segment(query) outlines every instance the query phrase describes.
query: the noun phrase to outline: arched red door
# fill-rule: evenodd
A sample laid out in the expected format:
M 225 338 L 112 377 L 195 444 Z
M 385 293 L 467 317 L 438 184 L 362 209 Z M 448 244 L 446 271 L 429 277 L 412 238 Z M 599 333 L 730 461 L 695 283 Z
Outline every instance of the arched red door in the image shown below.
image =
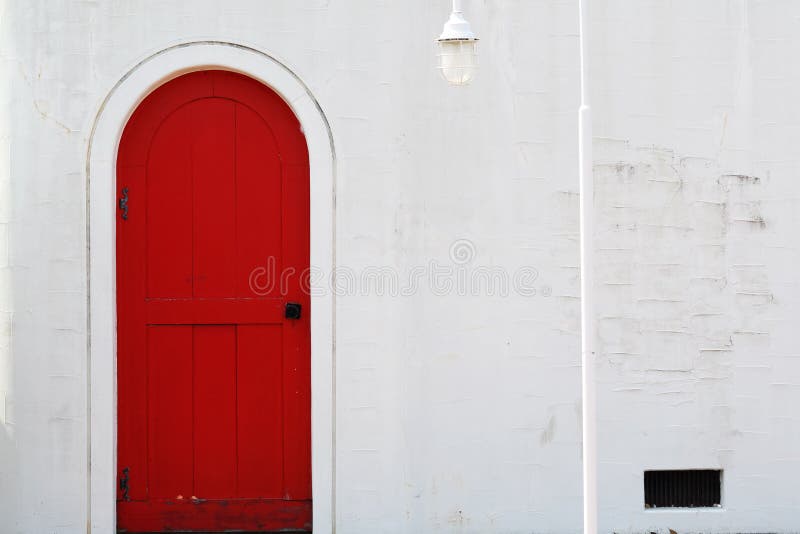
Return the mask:
M 243 75 L 222 71 L 203 71 L 184 75 L 159 87 L 140 104 L 124 129 L 117 162 L 119 205 L 117 224 L 118 404 L 118 530 L 131 532 L 311 530 L 310 410 L 310 303 L 303 279 L 309 266 L 309 176 L 307 148 L 299 123 L 286 103 L 269 88 Z

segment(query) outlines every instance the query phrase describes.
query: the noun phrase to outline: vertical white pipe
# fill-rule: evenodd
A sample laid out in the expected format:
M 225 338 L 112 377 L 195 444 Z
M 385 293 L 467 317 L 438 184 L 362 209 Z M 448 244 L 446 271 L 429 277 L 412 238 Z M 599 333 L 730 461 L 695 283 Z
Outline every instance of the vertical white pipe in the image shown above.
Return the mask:
M 588 0 L 579 0 L 580 26 L 579 30 L 580 54 L 581 105 L 579 112 L 579 145 L 580 229 L 581 317 L 582 419 L 583 497 L 583 534 L 596 534 L 598 510 L 597 487 L 597 435 L 596 422 L 595 337 L 593 249 L 594 192 L 592 148 L 592 128 L 589 83 L 589 28 Z
M 462 0 L 453 0 L 453 7 L 452 11 L 455 13 L 463 13 L 462 6 Z

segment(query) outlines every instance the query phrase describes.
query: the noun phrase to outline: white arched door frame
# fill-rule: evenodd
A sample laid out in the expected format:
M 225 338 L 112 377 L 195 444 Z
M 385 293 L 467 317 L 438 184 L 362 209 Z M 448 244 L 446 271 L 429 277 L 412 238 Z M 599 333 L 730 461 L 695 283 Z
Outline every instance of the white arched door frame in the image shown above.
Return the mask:
M 268 54 L 249 47 L 221 41 L 204 41 L 178 44 L 146 57 L 119 80 L 102 103 L 96 117 L 89 142 L 87 160 L 87 229 L 89 281 L 88 326 L 89 333 L 88 356 L 89 525 L 92 533 L 116 533 L 116 288 L 115 241 L 117 188 L 116 183 L 116 160 L 120 137 L 130 115 L 150 92 L 167 81 L 188 72 L 213 68 L 235 71 L 257 79 L 277 92 L 290 106 L 302 125 L 308 146 L 310 164 L 311 266 L 332 272 L 335 261 L 335 156 L 333 140 L 328 121 L 308 87 L 287 67 Z M 311 402 L 313 519 L 315 532 L 334 532 L 334 296 L 325 279 L 312 276 L 311 361 Z

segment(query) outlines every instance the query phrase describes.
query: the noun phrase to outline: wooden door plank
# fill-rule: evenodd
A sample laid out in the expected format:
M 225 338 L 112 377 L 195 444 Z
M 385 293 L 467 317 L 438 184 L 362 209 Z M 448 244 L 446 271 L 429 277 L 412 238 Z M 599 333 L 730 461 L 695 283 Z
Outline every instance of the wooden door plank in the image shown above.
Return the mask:
M 222 500 L 201 500 L 183 499 L 179 500 L 122 503 L 121 507 L 125 512 L 125 531 L 142 533 L 147 532 L 260 532 L 311 531 L 312 526 L 311 521 L 312 516 L 311 501 L 296 501 L 256 499 Z
M 284 326 L 283 353 L 283 374 L 284 438 L 286 445 L 284 459 L 284 476 L 285 494 L 287 499 L 311 499 L 311 454 L 309 434 L 310 424 L 310 362 L 307 357 L 308 351 L 308 338 L 303 331 L 307 328 L 306 319 L 290 322 Z
M 241 104 L 236 104 L 236 159 L 237 231 L 237 250 L 236 295 L 240 297 L 268 296 L 281 297 L 281 274 L 288 274 L 281 249 L 282 220 L 281 163 L 272 134 L 264 120 L 248 107 Z
M 253 299 L 249 300 L 237 299 L 162 299 L 160 300 L 150 300 L 145 303 L 146 319 L 149 324 L 237 324 L 260 323 L 283 323 L 284 306 L 282 301 L 275 299 Z
M 194 326 L 194 491 L 192 495 L 202 499 L 232 498 L 236 493 L 236 326 Z
M 209 98 L 192 103 L 189 107 L 192 114 L 191 122 L 193 139 L 191 156 L 193 169 L 194 283 L 193 296 L 198 297 L 227 297 L 235 295 L 236 227 L 236 215 L 235 112 L 235 103 L 227 99 Z
M 147 297 L 188 297 L 192 295 L 192 180 L 190 154 L 190 141 L 185 131 L 189 115 L 189 108 L 184 106 L 164 120 L 154 137 L 147 166 L 147 190 L 146 203 L 139 204 L 140 194 L 134 189 L 134 197 L 131 201 L 130 211 L 146 213 L 147 271 Z
M 284 438 L 288 444 L 284 460 L 286 498 L 299 499 L 311 498 L 311 445 L 310 440 L 311 394 L 310 325 L 312 311 L 310 307 L 309 276 L 306 270 L 288 286 L 289 299 L 301 303 L 304 309 L 301 319 L 285 323 L 283 352 L 284 364 Z M 309 265 L 309 225 L 310 217 L 308 204 L 296 200 L 309 197 L 307 165 L 282 165 L 283 203 L 293 208 L 284 210 L 283 216 L 285 230 L 282 235 L 286 263 L 290 265 Z M 303 142 L 295 137 L 296 142 Z
M 127 469 L 128 489 L 118 488 L 118 499 L 143 500 L 147 498 L 147 359 L 146 330 L 143 307 L 145 291 L 144 271 L 146 248 L 144 237 L 145 213 L 141 211 L 129 212 L 127 219 L 117 218 L 117 240 L 118 306 L 126 312 L 119 315 L 117 335 L 119 339 L 117 369 L 118 375 L 126 378 L 118 383 L 118 474 L 123 477 L 123 470 Z M 117 166 L 120 197 L 123 188 L 127 188 L 134 201 L 140 200 L 143 206 L 146 190 L 144 165 Z
M 284 498 L 283 460 L 284 456 L 282 360 L 282 328 L 278 325 L 250 325 L 238 327 L 238 398 L 237 407 L 238 429 L 238 466 L 239 488 L 238 497 L 251 498 Z
M 150 498 L 176 498 L 180 495 L 190 498 L 193 486 L 192 415 L 192 344 L 192 326 L 152 326 L 147 329 L 148 386 L 148 473 Z

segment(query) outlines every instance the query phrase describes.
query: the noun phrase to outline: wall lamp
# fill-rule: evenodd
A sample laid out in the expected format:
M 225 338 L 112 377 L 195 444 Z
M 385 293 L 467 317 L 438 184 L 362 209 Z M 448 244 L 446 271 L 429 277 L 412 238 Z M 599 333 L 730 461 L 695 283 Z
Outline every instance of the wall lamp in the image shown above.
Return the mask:
M 477 38 L 471 28 L 470 24 L 464 17 L 462 7 L 462 0 L 453 0 L 452 11 L 437 41 L 439 50 L 438 54 L 440 71 L 450 85 L 467 85 L 473 78 L 477 69 Z

